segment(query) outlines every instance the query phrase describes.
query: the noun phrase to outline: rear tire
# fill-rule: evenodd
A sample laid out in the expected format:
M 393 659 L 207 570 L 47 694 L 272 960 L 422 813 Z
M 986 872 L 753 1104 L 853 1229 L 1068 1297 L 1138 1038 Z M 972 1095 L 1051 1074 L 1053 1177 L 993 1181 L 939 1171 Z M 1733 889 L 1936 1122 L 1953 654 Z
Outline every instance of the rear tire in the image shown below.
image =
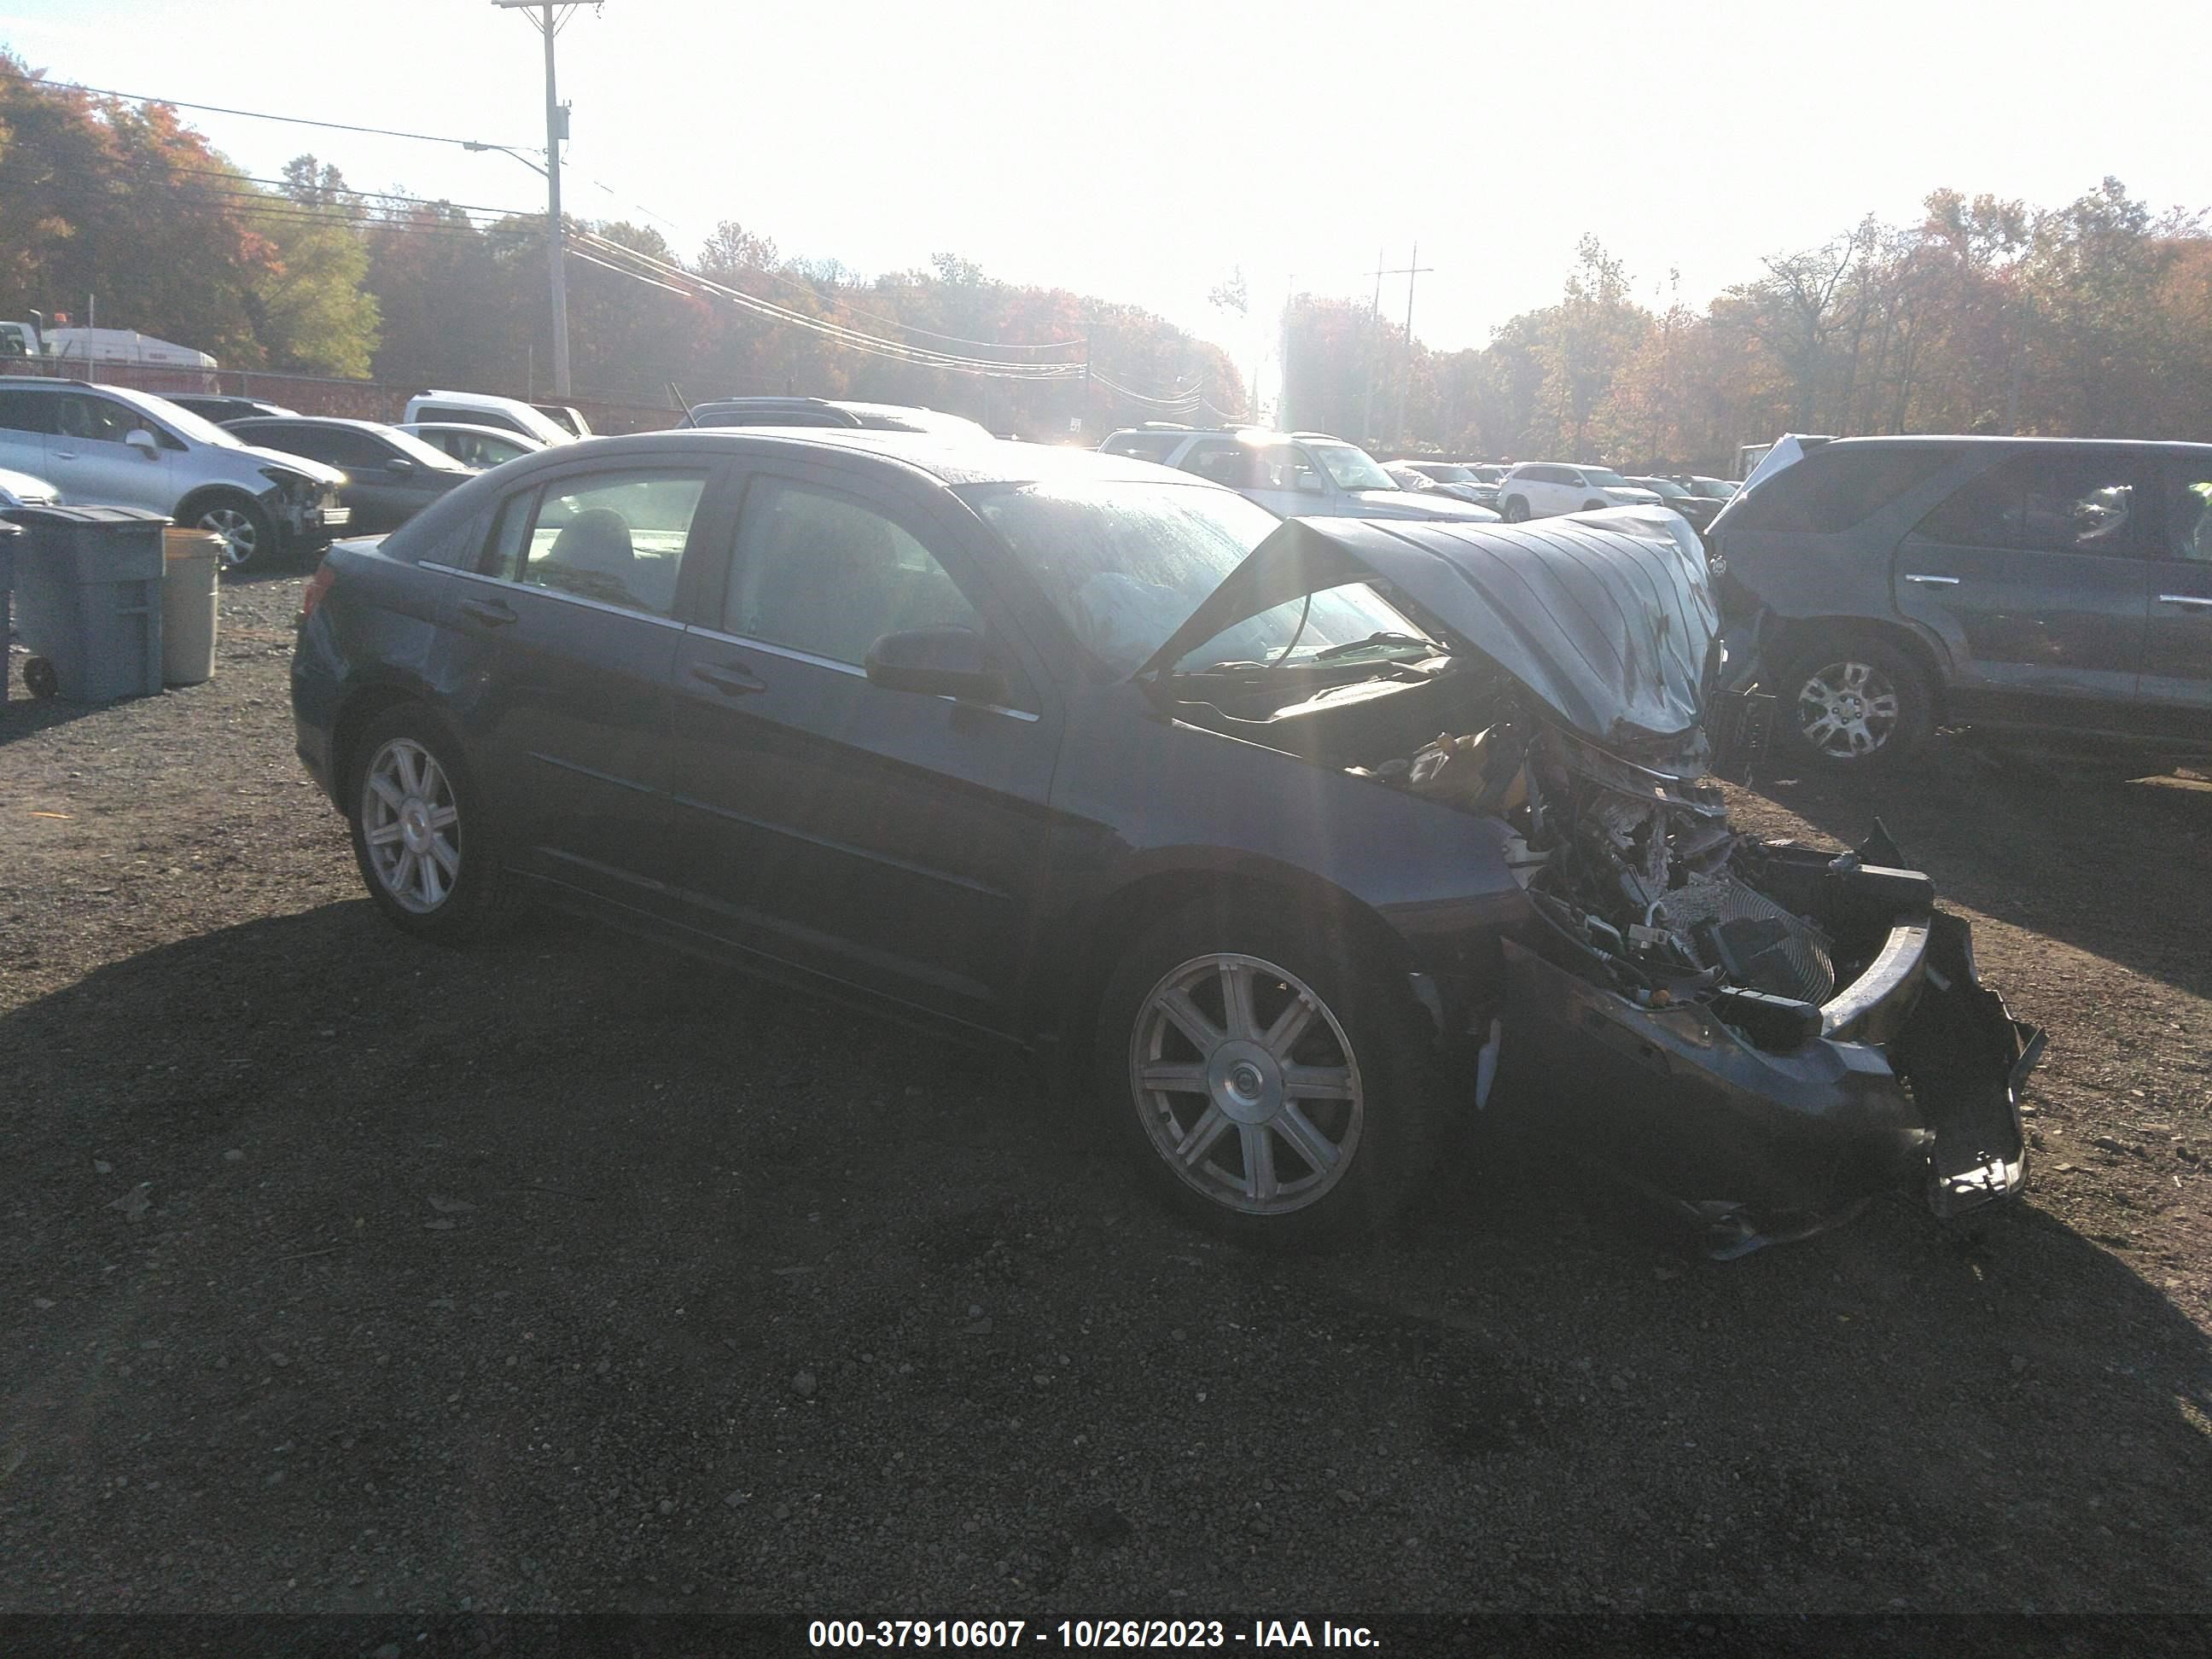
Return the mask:
M 1802 762 L 1837 775 L 1870 775 L 1892 769 L 1910 758 L 1926 741 L 1934 726 L 1934 696 L 1931 678 L 1917 661 L 1900 647 L 1877 637 L 1847 635 L 1839 639 L 1807 642 L 1790 652 L 1774 679 L 1777 714 L 1788 749 Z
M 1126 952 L 1102 997 L 1096 1056 L 1097 1099 L 1111 1131 L 1138 1160 L 1148 1183 L 1170 1207 L 1212 1231 L 1248 1243 L 1291 1250 L 1375 1234 L 1406 1209 L 1431 1171 L 1448 1114 L 1433 1026 L 1396 978 L 1340 936 L 1283 910 L 1212 901 L 1169 915 L 1146 931 Z
M 475 943 L 498 933 L 513 919 L 515 884 L 502 866 L 497 843 L 488 825 L 484 805 L 457 741 L 425 708 L 404 703 L 373 716 L 351 747 L 343 798 L 356 857 L 370 897 L 396 926 L 419 937 L 448 946 Z
M 1502 511 L 1504 520 L 1509 523 L 1520 523 L 1527 521 L 1530 516 L 1528 506 L 1525 499 L 1516 495 L 1507 497 L 1503 504 Z

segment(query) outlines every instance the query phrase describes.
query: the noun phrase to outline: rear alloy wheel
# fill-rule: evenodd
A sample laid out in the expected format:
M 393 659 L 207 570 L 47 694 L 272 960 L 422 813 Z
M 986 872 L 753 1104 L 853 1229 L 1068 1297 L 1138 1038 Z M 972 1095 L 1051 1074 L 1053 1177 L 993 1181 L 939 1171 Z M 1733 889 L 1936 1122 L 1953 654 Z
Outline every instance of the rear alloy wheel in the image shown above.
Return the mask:
M 1163 1198 L 1205 1225 L 1255 1243 L 1288 1247 L 1376 1229 L 1401 1210 L 1429 1170 L 1431 1138 L 1443 1117 L 1434 1067 L 1435 1032 L 1408 998 L 1395 994 L 1392 978 L 1301 925 L 1209 904 L 1166 918 L 1138 939 L 1116 970 L 1102 1005 L 1098 1042 L 1101 1103 Z
M 374 718 L 352 748 L 357 757 L 348 796 L 349 823 L 356 859 L 370 896 L 390 919 L 407 931 L 442 943 L 460 944 L 481 936 L 503 918 L 507 884 L 483 827 L 482 809 L 454 742 L 426 712 L 404 706 Z
M 361 810 L 372 876 L 394 903 L 412 915 L 433 914 L 452 894 L 461 870 L 459 811 L 453 787 L 434 755 L 411 738 L 396 737 L 386 742 L 371 758 L 364 778 Z
M 1804 757 L 1828 769 L 1863 773 L 1885 769 L 1905 759 L 1924 740 L 1932 723 L 1927 678 L 1918 666 L 1893 647 L 1875 640 L 1849 640 L 1801 654 L 1779 678 L 1776 688 L 1793 745 Z
M 241 498 L 225 498 L 206 504 L 194 519 L 195 527 L 212 532 L 222 538 L 223 544 L 218 558 L 225 572 L 240 571 L 266 561 L 275 551 L 276 537 L 273 521 L 258 505 Z

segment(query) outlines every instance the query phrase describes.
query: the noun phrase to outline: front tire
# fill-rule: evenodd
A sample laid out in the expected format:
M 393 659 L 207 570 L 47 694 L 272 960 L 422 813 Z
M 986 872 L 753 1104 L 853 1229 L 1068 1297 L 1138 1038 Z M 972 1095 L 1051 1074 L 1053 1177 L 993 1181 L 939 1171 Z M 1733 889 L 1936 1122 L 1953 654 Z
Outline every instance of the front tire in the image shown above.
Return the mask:
M 1516 495 L 1507 497 L 1503 505 L 1503 515 L 1505 522 L 1516 524 L 1527 521 L 1530 516 L 1528 506 L 1525 499 Z
M 1933 729 L 1934 696 L 1929 676 L 1909 653 L 1881 639 L 1847 635 L 1841 640 L 1802 647 L 1787 659 L 1773 685 L 1789 749 L 1806 763 L 1833 774 L 1866 775 L 1886 771 L 1903 763 L 1922 746 Z
M 512 887 L 487 826 L 483 804 L 457 743 L 424 708 L 404 704 L 374 717 L 354 744 L 345 799 L 354 850 L 368 894 L 389 920 L 406 932 L 445 945 L 472 943 L 498 930 L 510 913 Z
M 223 546 L 218 559 L 225 574 L 265 567 L 274 557 L 278 539 L 274 521 L 259 504 L 241 495 L 219 495 L 196 503 L 187 516 L 194 527 L 212 532 L 222 539 Z
M 1346 943 L 1301 920 L 1211 902 L 1171 915 L 1141 934 L 1119 963 L 1102 1000 L 1097 1060 L 1100 1106 L 1162 1200 L 1202 1225 L 1244 1242 L 1286 1249 L 1376 1233 L 1407 1207 L 1429 1170 L 1444 1113 L 1431 1026 L 1392 977 Z

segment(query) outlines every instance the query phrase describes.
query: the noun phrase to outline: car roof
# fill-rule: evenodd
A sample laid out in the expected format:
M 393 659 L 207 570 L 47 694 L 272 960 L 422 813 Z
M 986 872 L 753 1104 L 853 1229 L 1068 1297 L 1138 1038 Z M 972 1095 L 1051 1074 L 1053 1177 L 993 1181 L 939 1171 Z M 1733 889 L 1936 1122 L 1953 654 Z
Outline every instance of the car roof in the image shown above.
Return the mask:
M 933 477 L 949 487 L 1000 483 L 1149 481 L 1218 489 L 1183 472 L 1086 448 L 878 428 L 749 426 L 725 428 L 684 428 L 588 440 L 578 444 L 551 447 L 507 464 L 515 468 L 568 465 L 588 454 L 643 456 L 721 450 L 737 453 L 845 454 L 887 461 Z
M 228 427 L 238 428 L 270 424 L 302 424 L 318 427 L 353 428 L 375 433 L 393 429 L 389 423 L 354 418 L 303 415 L 259 415 L 226 423 Z
M 509 428 L 491 427 L 458 422 L 434 421 L 396 423 L 398 429 L 407 431 L 450 431 L 480 434 L 509 441 L 538 442 L 532 434 L 520 433 Z

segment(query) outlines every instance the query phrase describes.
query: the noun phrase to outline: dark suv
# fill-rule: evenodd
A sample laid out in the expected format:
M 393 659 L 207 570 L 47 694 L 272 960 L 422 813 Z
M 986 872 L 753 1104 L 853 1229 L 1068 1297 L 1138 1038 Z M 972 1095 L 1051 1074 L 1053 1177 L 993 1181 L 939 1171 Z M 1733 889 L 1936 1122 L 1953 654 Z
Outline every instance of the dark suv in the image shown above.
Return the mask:
M 2014 438 L 1900 437 L 1839 440 L 1824 444 L 1740 493 L 1710 532 L 1738 686 L 1754 681 L 1777 698 L 1777 732 L 1800 758 L 1853 773 L 1880 769 L 1909 755 L 1937 724 L 1960 724 L 2009 744 L 2164 763 L 2212 752 L 2212 445 Z

